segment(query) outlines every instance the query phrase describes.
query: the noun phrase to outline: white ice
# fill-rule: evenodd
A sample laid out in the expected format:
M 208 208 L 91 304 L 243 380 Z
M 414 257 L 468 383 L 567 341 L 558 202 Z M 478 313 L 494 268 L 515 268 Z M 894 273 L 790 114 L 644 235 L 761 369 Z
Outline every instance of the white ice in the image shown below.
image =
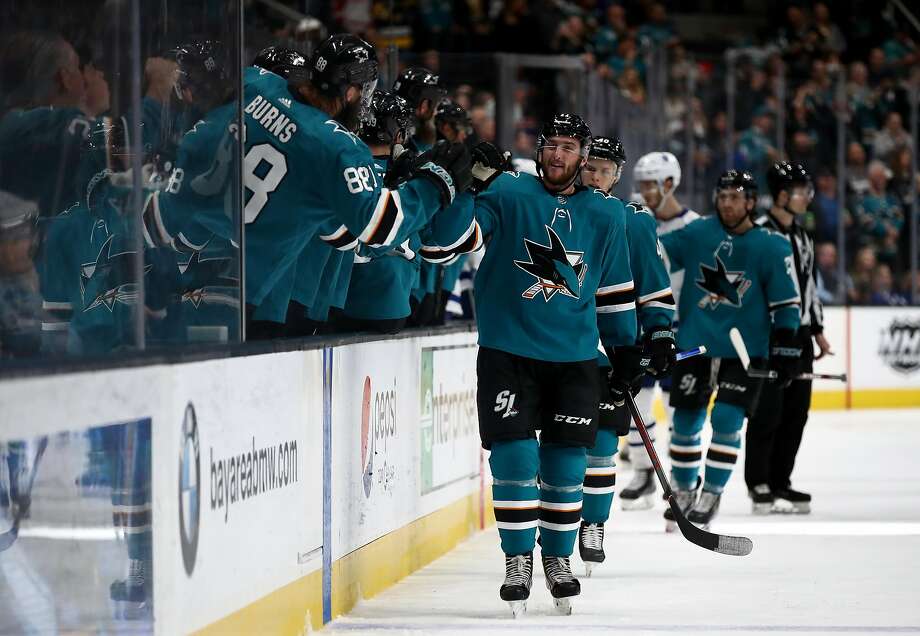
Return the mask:
M 513 634 L 569 632 L 587 634 L 889 634 L 920 633 L 920 410 L 876 411 L 814 412 L 807 427 L 793 478 L 794 486 L 813 494 L 812 515 L 752 517 L 743 480 L 741 459 L 726 492 L 713 531 L 748 535 L 754 540 L 754 553 L 744 558 L 717 555 L 689 543 L 678 534 L 664 535 L 661 516 L 664 504 L 659 500 L 654 511 L 622 512 L 616 504 L 605 543 L 608 559 L 589 580 L 581 576 L 582 590 L 571 616 L 556 616 L 538 565 L 527 615 L 515 620 L 497 594 L 504 572 L 495 529 L 479 533 L 448 554 L 329 625 L 327 630 L 366 634 Z M 629 482 L 630 472 L 623 469 L 617 479 L 621 485 Z M 582 575 L 582 564 L 575 556 L 572 567 Z

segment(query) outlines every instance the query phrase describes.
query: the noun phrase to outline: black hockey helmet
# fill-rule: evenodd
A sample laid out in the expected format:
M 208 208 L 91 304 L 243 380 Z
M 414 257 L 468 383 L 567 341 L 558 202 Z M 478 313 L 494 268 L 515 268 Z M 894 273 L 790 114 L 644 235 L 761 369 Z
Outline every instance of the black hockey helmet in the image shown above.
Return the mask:
M 451 125 L 458 130 L 464 130 L 469 134 L 472 130 L 472 122 L 470 117 L 466 110 L 454 101 L 450 100 L 445 100 L 438 105 L 435 114 L 435 123 L 437 128 L 446 123 Z
M 305 68 L 307 61 L 303 54 L 293 49 L 273 45 L 263 49 L 254 59 L 253 65 L 269 71 L 287 79 L 294 68 Z
M 767 183 L 772 197 L 775 201 L 781 191 L 789 191 L 798 186 L 812 187 L 812 178 L 802 164 L 780 161 L 773 164 L 767 171 Z
M 234 88 L 231 82 L 227 52 L 222 43 L 216 40 L 202 40 L 181 45 L 175 51 L 175 58 L 178 65 L 176 87 L 177 96 L 182 99 L 182 90 L 191 89 L 197 103 L 206 110 L 224 101 Z
M 388 91 L 378 90 L 374 92 L 368 121 L 362 128 L 360 136 L 367 144 L 393 144 L 401 131 L 405 140 L 409 138 L 415 134 L 415 120 L 413 111 L 406 100 Z
M 407 101 L 413 109 L 418 108 L 424 100 L 430 100 L 433 109 L 443 100 L 447 92 L 438 75 L 423 67 L 408 67 L 400 73 L 393 85 L 393 92 Z
M 735 189 L 743 192 L 748 200 L 757 198 L 758 190 L 756 181 L 750 172 L 731 169 L 721 174 L 714 189 L 713 196 L 714 202 L 717 197 L 719 191 L 727 189 Z
M 617 166 L 621 166 L 626 163 L 627 159 L 623 145 L 619 139 L 615 137 L 595 137 L 592 141 L 588 157 L 613 161 Z
M 570 137 L 578 140 L 581 145 L 581 153 L 583 157 L 587 158 L 592 142 L 592 134 L 586 122 L 579 115 L 568 113 L 555 114 L 552 119 L 544 124 L 537 142 L 536 151 L 539 156 L 550 137 Z

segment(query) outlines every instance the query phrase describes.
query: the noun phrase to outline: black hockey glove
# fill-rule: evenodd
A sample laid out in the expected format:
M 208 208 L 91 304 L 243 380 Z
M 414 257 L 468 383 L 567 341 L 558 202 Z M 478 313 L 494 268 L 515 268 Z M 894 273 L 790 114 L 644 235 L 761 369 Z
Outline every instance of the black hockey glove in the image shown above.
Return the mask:
M 473 194 L 477 194 L 487 189 L 492 182 L 504 171 L 511 169 L 511 152 L 503 152 L 492 143 L 483 141 L 477 144 L 472 150 L 472 174 L 473 180 L 470 190 Z
M 787 387 L 799 372 L 802 347 L 793 330 L 787 329 L 776 329 L 771 334 L 771 338 L 769 362 L 769 369 L 778 373 L 775 381 L 783 388 Z
M 472 181 L 470 152 L 462 143 L 449 143 L 443 140 L 436 143 L 434 147 L 417 158 L 414 171 L 413 178 L 424 178 L 429 180 L 437 186 L 441 192 L 443 206 L 447 207 L 452 203 L 456 195 L 461 193 L 468 189 Z
M 667 376 L 673 367 L 676 359 L 676 346 L 673 332 L 669 329 L 662 328 L 646 332 L 643 337 L 643 358 L 642 363 L 650 376 L 659 379 Z
M 418 153 L 398 144 L 393 146 L 389 165 L 383 182 L 384 186 L 391 190 L 396 188 L 402 183 L 410 179 L 418 158 Z
M 645 372 L 643 365 L 643 352 L 641 347 L 635 346 L 617 346 L 611 353 L 608 349 L 608 354 L 612 367 L 608 380 L 610 392 L 615 406 L 620 407 L 624 405 L 627 391 L 634 396 L 639 392 Z

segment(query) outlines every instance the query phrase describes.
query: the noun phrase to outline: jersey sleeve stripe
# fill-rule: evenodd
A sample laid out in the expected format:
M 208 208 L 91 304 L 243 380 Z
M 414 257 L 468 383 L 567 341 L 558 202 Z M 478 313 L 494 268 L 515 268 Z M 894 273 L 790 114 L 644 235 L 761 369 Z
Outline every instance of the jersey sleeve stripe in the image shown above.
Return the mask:
M 169 245 L 172 241 L 173 237 L 169 234 L 163 222 L 159 204 L 159 192 L 154 192 L 148 197 L 143 214 L 145 237 L 152 245 L 157 246 Z
M 600 294 L 596 295 L 596 303 L 598 307 L 617 305 L 620 305 L 628 302 L 633 304 L 635 307 L 635 294 L 634 289 L 629 289 L 616 292 L 612 292 L 601 295 Z
M 615 305 L 605 305 L 597 307 L 597 313 L 615 313 L 633 310 L 635 310 L 636 306 L 635 302 L 629 302 Z
M 394 237 L 402 223 L 403 213 L 398 193 L 392 191 L 387 188 L 383 188 L 370 221 L 358 238 L 361 242 L 373 246 L 384 245 Z
M 72 311 L 72 303 L 66 302 L 59 302 L 43 300 L 42 305 L 42 309 L 49 311 Z
M 642 305 L 643 308 L 660 308 L 670 310 L 674 310 L 676 306 L 672 298 L 671 302 L 651 301 Z
M 43 321 L 41 324 L 41 330 L 44 332 L 50 332 L 65 331 L 69 329 L 70 323 L 69 321 L 62 321 L 58 322 L 50 321 Z
M 795 297 L 779 301 L 768 303 L 771 310 L 779 309 L 780 308 L 791 305 L 796 305 L 800 304 L 800 300 L 797 296 Z
M 358 240 L 343 224 L 336 231 L 331 234 L 325 235 L 320 235 L 320 239 L 328 244 L 338 250 L 345 251 L 353 249 L 357 246 Z
M 481 248 L 482 244 L 482 236 L 480 227 L 477 221 L 474 220 L 470 227 L 461 239 L 448 247 L 438 247 L 424 246 L 420 249 L 420 253 L 425 260 L 434 263 L 442 263 L 463 254 L 471 252 Z
M 672 291 L 669 285 L 669 287 L 653 292 L 643 295 L 638 298 L 639 304 L 643 304 L 647 302 L 652 300 L 670 297 L 673 299 Z
M 622 283 L 598 288 L 596 295 L 599 296 L 614 293 L 634 290 L 634 281 L 632 280 Z

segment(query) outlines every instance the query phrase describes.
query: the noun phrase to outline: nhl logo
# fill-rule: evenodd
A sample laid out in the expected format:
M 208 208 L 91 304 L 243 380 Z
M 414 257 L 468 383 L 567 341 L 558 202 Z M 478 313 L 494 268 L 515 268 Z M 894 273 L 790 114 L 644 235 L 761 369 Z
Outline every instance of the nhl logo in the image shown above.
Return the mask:
M 897 372 L 909 374 L 920 368 L 920 320 L 900 319 L 895 318 L 888 328 L 880 331 L 879 355 L 886 364 Z

